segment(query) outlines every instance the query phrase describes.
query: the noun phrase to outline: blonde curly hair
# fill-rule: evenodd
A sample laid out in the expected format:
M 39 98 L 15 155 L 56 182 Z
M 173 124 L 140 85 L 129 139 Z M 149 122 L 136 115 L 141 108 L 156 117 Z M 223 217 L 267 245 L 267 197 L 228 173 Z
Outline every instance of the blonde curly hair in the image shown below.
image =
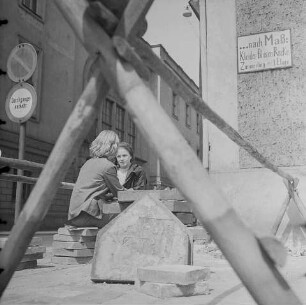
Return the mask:
M 89 149 L 90 151 L 90 156 L 94 158 L 109 157 L 114 156 L 116 153 L 118 148 L 119 138 L 117 134 L 113 131 L 109 130 L 103 130 L 96 138 L 91 144 Z

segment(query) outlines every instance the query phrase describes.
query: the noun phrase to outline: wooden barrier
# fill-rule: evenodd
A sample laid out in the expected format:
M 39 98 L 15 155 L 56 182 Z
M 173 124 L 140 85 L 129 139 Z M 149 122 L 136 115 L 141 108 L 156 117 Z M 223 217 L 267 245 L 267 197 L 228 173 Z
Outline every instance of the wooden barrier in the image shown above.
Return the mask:
M 89 3 L 84 0 L 55 0 L 56 4 L 90 54 L 99 54 L 99 65 L 106 81 L 113 86 L 125 101 L 125 106 L 144 137 L 148 139 L 161 160 L 169 176 L 182 194 L 192 205 L 197 216 L 213 238 L 238 275 L 245 286 L 258 304 L 302 304 L 277 269 L 266 251 L 254 234 L 241 221 L 222 193 L 209 177 L 206 171 L 186 141 L 161 107 L 156 101 L 154 95 L 135 71 L 133 67 L 125 61 L 120 60 L 114 49 L 112 40 L 89 13 Z M 70 162 L 77 150 L 93 116 L 86 114 L 86 109 L 77 109 L 68 121 L 42 173 L 1 254 L 0 266 L 3 270 L 0 276 L 0 287 L 2 293 L 12 275 L 15 268 L 32 236 L 46 212 L 50 204 L 50 200 L 55 192 L 61 178 L 69 166 Z M 141 22 L 152 1 L 140 0 L 130 0 L 121 18 L 115 34 L 127 38 Z M 98 87 L 102 87 L 103 96 L 107 93 L 108 87 L 97 81 L 97 73 L 89 83 L 84 93 L 84 108 L 87 104 L 96 105 Z M 233 138 L 238 139 L 238 135 L 234 133 Z M 285 176 L 291 182 L 291 177 Z M 96 108 L 91 106 L 92 111 Z

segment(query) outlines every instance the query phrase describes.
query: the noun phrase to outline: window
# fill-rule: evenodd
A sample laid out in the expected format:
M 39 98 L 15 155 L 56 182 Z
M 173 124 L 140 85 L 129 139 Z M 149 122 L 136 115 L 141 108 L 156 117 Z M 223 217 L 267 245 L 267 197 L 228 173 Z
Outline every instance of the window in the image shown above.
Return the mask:
M 36 108 L 33 113 L 31 119 L 33 121 L 39 122 L 40 116 L 40 111 L 41 91 L 41 81 L 42 69 L 43 57 L 43 53 L 42 49 L 38 47 L 24 38 L 20 36 L 19 37 L 19 43 L 28 43 L 32 45 L 35 49 L 37 54 L 37 65 L 35 70 L 31 78 L 26 81 L 28 83 L 34 87 L 37 95 L 37 104 Z
M 112 128 L 112 119 L 113 103 L 111 100 L 107 99 L 106 98 L 103 104 L 102 113 L 102 130 L 107 130 L 105 129 L 111 130 Z
M 178 95 L 173 92 L 172 95 L 172 116 L 178 120 L 179 114 L 179 100 Z
M 39 19 L 42 19 L 44 14 L 45 2 L 44 0 L 22 0 L 21 3 L 21 5 L 24 9 L 32 14 Z
M 186 113 L 185 120 L 186 126 L 190 128 L 191 126 L 191 109 L 190 105 L 186 104 Z
M 197 112 L 196 119 L 196 130 L 198 134 L 200 134 L 201 126 L 201 115 L 198 113 Z
M 136 127 L 131 117 L 129 115 L 128 117 L 128 140 L 127 138 L 128 143 L 130 143 L 133 149 L 134 150 L 135 150 L 136 138 Z
M 116 105 L 116 126 L 115 128 L 120 140 L 120 141 L 124 141 L 124 120 L 125 110 L 121 107 L 118 105 Z

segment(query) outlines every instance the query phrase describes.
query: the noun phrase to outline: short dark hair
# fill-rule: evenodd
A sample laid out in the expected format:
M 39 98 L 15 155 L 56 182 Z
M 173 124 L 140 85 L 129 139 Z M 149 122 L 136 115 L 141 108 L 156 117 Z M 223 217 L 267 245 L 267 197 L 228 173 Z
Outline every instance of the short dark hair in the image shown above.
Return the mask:
M 132 147 L 129 143 L 125 142 L 120 142 L 118 145 L 118 149 L 121 148 L 123 148 L 127 150 L 131 157 L 131 160 L 134 160 L 134 152 Z

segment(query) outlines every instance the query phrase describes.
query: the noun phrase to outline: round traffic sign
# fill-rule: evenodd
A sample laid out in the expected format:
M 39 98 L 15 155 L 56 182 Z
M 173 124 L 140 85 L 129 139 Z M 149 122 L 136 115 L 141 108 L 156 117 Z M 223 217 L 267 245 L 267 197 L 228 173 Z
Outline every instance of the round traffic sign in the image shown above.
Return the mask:
M 15 82 L 23 82 L 28 80 L 33 74 L 36 68 L 37 62 L 37 54 L 35 48 L 31 44 L 27 43 L 21 43 L 14 47 L 10 54 L 8 58 L 7 65 L 7 73 L 10 79 Z
M 37 103 L 37 97 L 35 89 L 30 84 L 26 83 L 19 83 L 14 86 L 9 92 L 7 96 L 6 101 L 5 108 L 7 115 L 12 122 L 22 123 L 28 120 L 32 115 L 36 107 Z

